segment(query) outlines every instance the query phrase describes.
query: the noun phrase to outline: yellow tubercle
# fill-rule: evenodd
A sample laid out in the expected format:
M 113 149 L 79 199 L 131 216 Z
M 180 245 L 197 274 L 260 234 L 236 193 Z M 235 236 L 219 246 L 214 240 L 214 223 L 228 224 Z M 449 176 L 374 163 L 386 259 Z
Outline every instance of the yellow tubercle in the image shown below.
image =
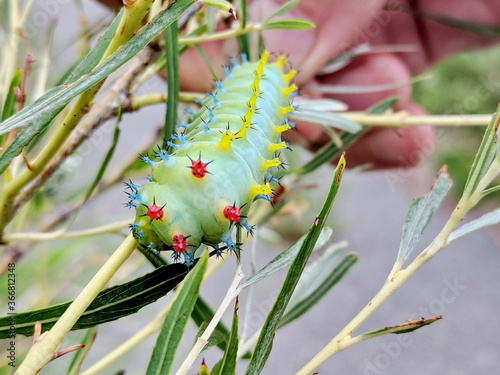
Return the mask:
M 228 151 L 231 147 L 231 143 L 235 140 L 239 138 L 236 134 L 231 132 L 228 128 L 222 135 L 221 140 L 216 146 L 217 150 L 222 151 Z
M 279 55 L 275 61 L 274 64 L 276 66 L 280 69 L 282 70 L 286 64 L 287 62 L 287 57 L 284 55 Z
M 297 73 L 297 71 L 292 69 L 288 73 L 283 76 L 285 81 L 288 83 L 294 78 Z
M 255 73 L 256 75 L 256 79 L 258 76 L 259 80 L 263 76 L 264 72 L 264 66 L 266 65 L 268 58 L 270 54 L 268 51 L 264 51 L 260 59 L 257 67 Z
M 286 96 L 290 95 L 290 94 L 298 89 L 298 87 L 294 84 L 293 84 L 288 87 L 283 89 L 282 88 L 283 95 Z
M 283 116 L 290 112 L 295 110 L 296 109 L 292 106 L 294 105 L 289 105 L 286 107 L 282 107 L 278 109 L 280 116 Z
M 290 125 L 289 124 L 285 124 L 283 125 L 274 127 L 274 131 L 276 135 L 281 134 L 281 133 L 290 129 L 291 129 Z
M 282 163 L 280 159 L 279 158 L 276 158 L 268 160 L 263 160 L 262 164 L 262 168 L 264 171 L 272 167 L 276 167 L 281 165 Z
M 251 129 L 251 120 L 250 122 L 251 117 L 252 116 L 247 113 L 242 119 L 243 123 L 240 129 L 237 134 L 241 138 L 245 138 L 248 130 Z
M 282 141 L 284 142 L 276 143 L 270 143 L 269 146 L 269 150 L 272 154 L 273 153 L 277 151 L 282 149 L 286 149 L 288 147 L 286 143 L 286 142 Z
M 249 107 L 249 111 L 251 108 L 254 114 L 256 106 L 256 101 L 259 97 L 259 95 L 258 91 L 253 91 L 252 95 L 248 102 L 247 103 Z
M 258 195 L 269 195 L 272 193 L 272 189 L 270 188 L 269 183 L 263 184 L 258 184 L 254 182 L 254 183 L 251 184 L 250 190 L 250 194 L 252 198 L 253 198 Z

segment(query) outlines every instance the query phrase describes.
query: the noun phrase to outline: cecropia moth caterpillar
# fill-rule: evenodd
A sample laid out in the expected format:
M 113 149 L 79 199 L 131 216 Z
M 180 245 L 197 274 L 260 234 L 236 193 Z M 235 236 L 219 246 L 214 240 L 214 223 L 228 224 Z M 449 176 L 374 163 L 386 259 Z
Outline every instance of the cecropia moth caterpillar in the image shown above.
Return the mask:
M 250 234 L 253 228 L 248 222 L 246 216 L 254 199 L 270 200 L 273 191 L 270 184 L 278 182 L 270 171 L 284 164 L 279 157 L 280 150 L 288 148 L 287 143 L 282 141 L 280 134 L 293 126 L 285 116 L 294 109 L 291 100 L 297 87 L 290 83 L 296 72 L 292 70 L 285 73 L 283 69 L 287 61 L 285 56 L 278 56 L 273 63 L 268 63 L 269 53 L 265 51 L 258 62 L 250 63 L 243 56 L 241 65 L 233 58 L 232 66 L 226 69 L 226 79 L 216 82 L 215 90 L 204 99 L 198 112 L 192 114 L 192 120 L 182 133 L 174 134 L 164 149 L 159 149 L 152 157 L 142 156 L 142 160 L 152 166 L 152 172 L 148 183 L 138 186 L 132 183 L 126 183 L 130 200 L 127 206 L 136 208 L 136 218 L 131 227 L 134 236 L 142 246 L 152 251 L 172 250 L 174 259 L 179 259 L 182 253 L 186 264 L 192 264 L 195 252 L 201 244 L 212 246 L 217 252 L 236 249 L 237 245 L 233 239 L 232 232 L 235 225 L 243 226 Z

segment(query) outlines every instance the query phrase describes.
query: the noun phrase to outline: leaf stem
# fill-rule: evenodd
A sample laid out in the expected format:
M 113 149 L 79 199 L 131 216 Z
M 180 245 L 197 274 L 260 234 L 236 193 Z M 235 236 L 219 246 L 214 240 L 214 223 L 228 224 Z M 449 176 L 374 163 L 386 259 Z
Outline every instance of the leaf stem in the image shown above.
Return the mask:
M 68 232 L 64 229 L 47 233 L 41 232 L 12 233 L 4 235 L 4 241 L 8 243 L 20 241 L 47 241 L 59 239 L 68 239 L 88 237 L 98 235 L 109 233 L 116 233 L 125 228 L 131 223 L 130 219 L 117 222 L 96 227 L 78 231 L 72 231 Z
M 179 369 L 176 373 L 176 375 L 185 375 L 187 373 L 207 342 L 209 338 L 215 329 L 225 311 L 226 311 L 233 300 L 238 295 L 239 291 L 238 285 L 244 276 L 241 265 L 238 261 L 237 265 L 235 275 L 231 284 L 224 298 L 204 332 L 198 339 L 190 352 L 187 356 Z
M 262 24 L 249 24 L 244 28 L 236 28 L 222 31 L 211 34 L 198 37 L 191 37 L 179 38 L 178 45 L 184 45 L 191 46 L 197 44 L 213 41 L 222 40 L 231 38 L 236 37 L 248 33 L 262 30 Z
M 138 242 L 133 237 L 131 233 L 127 237 L 111 256 L 59 319 L 50 331 L 44 333 L 40 337 L 32 346 L 25 359 L 18 369 L 15 375 L 30 375 L 35 374 L 53 359 L 62 340 L 97 295 L 134 250 Z

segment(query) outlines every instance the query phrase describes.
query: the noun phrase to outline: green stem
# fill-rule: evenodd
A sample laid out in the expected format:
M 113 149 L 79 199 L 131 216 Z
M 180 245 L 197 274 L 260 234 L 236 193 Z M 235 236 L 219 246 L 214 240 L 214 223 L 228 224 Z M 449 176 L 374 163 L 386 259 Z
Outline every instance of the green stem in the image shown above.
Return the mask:
M 251 32 L 259 31 L 263 28 L 261 24 L 249 24 L 244 28 L 231 29 L 199 37 L 193 37 L 179 38 L 178 45 L 186 45 L 191 46 L 197 44 L 213 41 L 222 40 L 231 38 L 235 37 Z
M 51 330 L 41 335 L 39 339 L 35 341 L 22 364 L 21 364 L 15 375 L 32 375 L 36 373 L 52 360 L 58 349 L 61 342 L 65 336 L 94 299 L 133 251 L 137 244 L 137 242 L 130 233 L 129 235 L 97 273 L 54 325 Z
M 127 225 L 131 223 L 130 219 L 125 220 L 88 229 L 77 231 L 66 232 L 66 229 L 56 231 L 47 233 L 42 232 L 38 233 L 37 232 L 15 233 L 5 234 L 4 241 L 8 243 L 19 241 L 47 241 L 59 239 L 67 239 L 80 238 L 104 234 L 116 233 L 127 227 Z

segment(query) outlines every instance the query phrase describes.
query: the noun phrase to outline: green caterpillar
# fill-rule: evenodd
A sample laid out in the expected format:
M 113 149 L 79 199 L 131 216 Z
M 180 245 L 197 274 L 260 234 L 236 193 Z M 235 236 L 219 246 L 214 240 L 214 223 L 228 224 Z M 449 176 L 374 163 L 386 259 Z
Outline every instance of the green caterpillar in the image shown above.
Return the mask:
M 284 165 L 279 156 L 279 150 L 288 148 L 288 143 L 281 141 L 281 133 L 294 126 L 286 118 L 287 113 L 295 109 L 291 101 L 297 86 L 290 83 L 296 73 L 293 69 L 284 74 L 286 56 L 279 55 L 273 63 L 268 63 L 269 53 L 265 51 L 258 62 L 250 63 L 243 57 L 240 65 L 233 58 L 233 66 L 226 69 L 226 79 L 216 82 L 215 91 L 200 102 L 201 107 L 189 124 L 184 126 L 185 132 L 173 136 L 166 149 L 159 149 L 154 155 L 154 159 L 142 155 L 142 160 L 152 166 L 152 172 L 148 183 L 138 186 L 131 182 L 126 183 L 130 200 L 126 205 L 136 208 L 136 218 L 131 227 L 134 236 L 142 246 L 152 251 L 173 250 L 173 259 L 178 260 L 182 254 L 187 265 L 192 264 L 195 252 L 201 244 L 212 246 L 219 253 L 224 250 L 236 250 L 237 246 L 232 237 L 232 231 L 235 225 L 241 225 L 251 234 L 253 229 L 246 218 L 252 202 L 257 199 L 271 200 L 273 190 L 269 184 L 279 182 L 271 174 L 272 169 Z

